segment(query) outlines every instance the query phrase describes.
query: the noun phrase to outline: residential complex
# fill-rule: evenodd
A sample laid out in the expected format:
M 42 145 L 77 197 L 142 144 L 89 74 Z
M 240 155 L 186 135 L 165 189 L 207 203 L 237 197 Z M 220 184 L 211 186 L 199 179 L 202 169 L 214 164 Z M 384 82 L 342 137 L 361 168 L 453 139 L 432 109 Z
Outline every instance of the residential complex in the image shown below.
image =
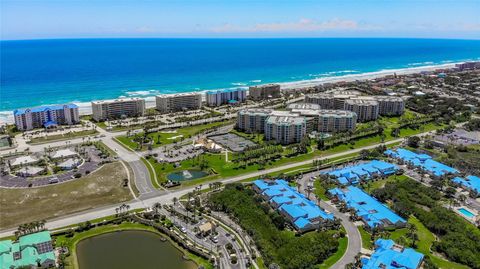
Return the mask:
M 16 241 L 8 240 L 0 241 L 0 264 L 2 269 L 19 268 L 53 268 L 57 264 L 51 237 L 48 231 L 39 232 L 22 236 Z
M 253 189 L 265 199 L 273 208 L 278 210 L 298 231 L 303 232 L 319 228 L 324 223 L 329 220 L 334 220 L 333 214 L 327 213 L 302 194 L 299 193 L 284 180 L 255 180 L 253 183 Z
M 126 99 L 121 99 L 101 101 L 95 101 L 91 103 L 92 107 L 93 119 L 96 121 L 100 121 L 116 119 L 123 117 L 128 117 L 143 116 L 145 113 L 145 100 L 142 98 L 124 98 Z
M 297 115 L 293 115 L 272 115 L 268 117 L 265 126 L 265 140 L 274 140 L 278 143 L 285 145 L 286 144 L 297 143 L 302 141 L 306 135 L 306 121 L 304 117 Z
M 78 105 L 72 104 L 64 104 L 66 105 L 45 106 L 23 109 L 18 109 L 13 111 L 14 118 L 17 129 L 23 131 L 32 130 L 30 129 L 46 127 L 44 128 L 53 127 L 59 125 L 70 125 L 75 124 L 80 122 Z
M 464 178 L 460 177 L 456 177 L 452 179 L 453 182 L 460 185 L 463 188 L 473 193 L 477 196 L 480 196 L 480 177 L 471 175 L 469 175 Z
M 388 116 L 395 115 L 400 115 L 404 113 L 405 107 L 405 102 L 401 97 L 383 95 L 367 96 L 361 96 L 359 92 L 355 91 L 343 91 L 345 92 L 333 93 L 310 94 L 305 96 L 305 102 L 319 105 L 323 109 L 348 110 L 356 113 L 357 115 L 358 121 L 363 122 L 377 119 L 379 115 L 384 115 Z
M 353 98 L 351 99 L 345 100 L 344 109 L 354 112 L 357 114 L 358 121 L 363 122 L 374 120 L 378 119 L 379 113 L 379 105 L 378 101 L 361 98 Z
M 395 150 L 387 150 L 384 154 L 392 158 L 397 159 L 400 163 L 410 165 L 421 169 L 433 177 L 441 177 L 445 175 L 452 174 L 458 174 L 459 171 L 451 167 L 439 162 L 432 159 L 432 157 L 426 154 L 419 154 L 403 148 L 399 148 Z
M 339 183 L 342 185 L 358 184 L 362 180 L 370 180 L 376 177 L 383 177 L 391 175 L 397 172 L 399 168 L 395 165 L 390 163 L 378 160 L 371 160 L 373 161 L 362 163 L 357 165 L 347 166 L 340 169 L 337 169 L 325 172 L 324 173 L 335 179 Z
M 202 95 L 199 93 L 182 93 L 178 94 L 168 95 L 168 94 L 156 96 L 156 109 L 161 113 L 167 113 L 180 111 L 200 109 L 202 106 Z
M 251 108 L 253 109 L 246 109 L 238 111 L 237 116 L 237 123 L 236 125 L 237 129 L 241 130 L 248 133 L 263 133 L 265 130 L 265 123 L 272 112 L 272 109 Z
M 210 91 L 206 92 L 206 102 L 207 106 L 220 106 L 226 104 L 230 104 L 241 103 L 245 101 L 246 99 L 246 91 L 248 90 L 239 88 L 237 89 L 229 89 L 214 91 Z
M 424 255 L 418 252 L 411 248 L 406 248 L 403 246 L 395 244 L 394 240 L 388 239 L 377 239 L 375 242 L 375 252 L 368 258 L 362 258 L 361 261 L 362 265 L 361 269 L 377 269 L 381 268 L 388 269 L 400 268 L 409 269 L 415 269 L 420 268 L 424 257 Z
M 281 97 L 280 85 L 276 84 L 267 84 L 265 85 L 253 86 L 249 87 L 249 97 L 254 100 L 262 100 Z
M 360 189 L 354 186 L 349 186 L 343 189 L 337 188 L 329 190 L 329 194 L 333 197 L 332 201 L 345 203 L 347 207 L 352 209 L 355 211 L 355 215 L 363 221 L 367 228 L 371 229 L 378 228 L 394 227 L 397 228 L 406 226 L 407 221 L 396 214 L 387 207 Z

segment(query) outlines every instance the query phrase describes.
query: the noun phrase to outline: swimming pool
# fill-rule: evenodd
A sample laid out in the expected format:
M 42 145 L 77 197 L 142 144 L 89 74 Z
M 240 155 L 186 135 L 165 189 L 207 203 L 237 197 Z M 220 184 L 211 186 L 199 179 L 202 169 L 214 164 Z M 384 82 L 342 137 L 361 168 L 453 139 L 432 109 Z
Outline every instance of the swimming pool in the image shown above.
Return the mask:
M 463 215 L 469 218 L 473 218 L 475 216 L 474 213 L 473 213 L 470 211 L 464 208 L 459 208 L 458 211 Z

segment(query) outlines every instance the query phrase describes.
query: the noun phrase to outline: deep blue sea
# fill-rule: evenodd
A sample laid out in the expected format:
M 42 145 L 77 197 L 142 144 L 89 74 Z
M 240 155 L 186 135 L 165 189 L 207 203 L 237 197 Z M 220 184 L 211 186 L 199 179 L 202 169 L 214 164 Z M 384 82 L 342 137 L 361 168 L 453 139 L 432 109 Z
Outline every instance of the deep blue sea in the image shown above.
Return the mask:
M 480 41 L 463 40 L 396 39 L 73 39 L 61 40 L 1 41 L 1 72 L 0 111 L 7 111 L 23 107 L 70 102 L 86 102 L 99 99 L 111 99 L 123 96 L 151 96 L 161 93 L 185 92 L 253 85 L 274 82 L 287 82 L 351 74 L 456 62 L 480 58 Z

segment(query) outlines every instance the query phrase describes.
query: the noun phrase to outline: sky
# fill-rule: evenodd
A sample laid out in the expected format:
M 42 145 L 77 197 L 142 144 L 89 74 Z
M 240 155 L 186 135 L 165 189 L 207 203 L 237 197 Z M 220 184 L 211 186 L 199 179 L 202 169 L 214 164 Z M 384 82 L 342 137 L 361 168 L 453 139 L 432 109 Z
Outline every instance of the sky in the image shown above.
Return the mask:
M 135 38 L 158 37 L 194 37 L 217 38 L 256 37 L 262 38 L 279 37 L 385 37 L 480 39 L 480 0 L 309 0 L 266 0 L 262 1 L 242 0 L 179 0 L 175 1 L 115 0 L 0 0 L 0 38 L 4 40 L 66 38 L 113 38 L 122 37 Z

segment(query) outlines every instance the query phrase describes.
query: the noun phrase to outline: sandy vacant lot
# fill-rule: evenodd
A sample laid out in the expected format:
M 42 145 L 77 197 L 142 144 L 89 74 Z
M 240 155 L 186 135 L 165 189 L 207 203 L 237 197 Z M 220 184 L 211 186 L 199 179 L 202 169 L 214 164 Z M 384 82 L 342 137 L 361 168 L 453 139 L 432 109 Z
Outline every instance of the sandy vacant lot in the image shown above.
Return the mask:
M 105 165 L 93 173 L 80 179 L 65 183 L 38 188 L 20 189 L 0 189 L 0 229 L 11 228 L 23 223 L 45 219 L 49 219 L 84 210 L 104 205 L 122 202 L 132 199 L 130 192 L 128 187 L 123 187 L 123 179 L 127 178 L 127 174 L 123 166 L 118 162 Z

